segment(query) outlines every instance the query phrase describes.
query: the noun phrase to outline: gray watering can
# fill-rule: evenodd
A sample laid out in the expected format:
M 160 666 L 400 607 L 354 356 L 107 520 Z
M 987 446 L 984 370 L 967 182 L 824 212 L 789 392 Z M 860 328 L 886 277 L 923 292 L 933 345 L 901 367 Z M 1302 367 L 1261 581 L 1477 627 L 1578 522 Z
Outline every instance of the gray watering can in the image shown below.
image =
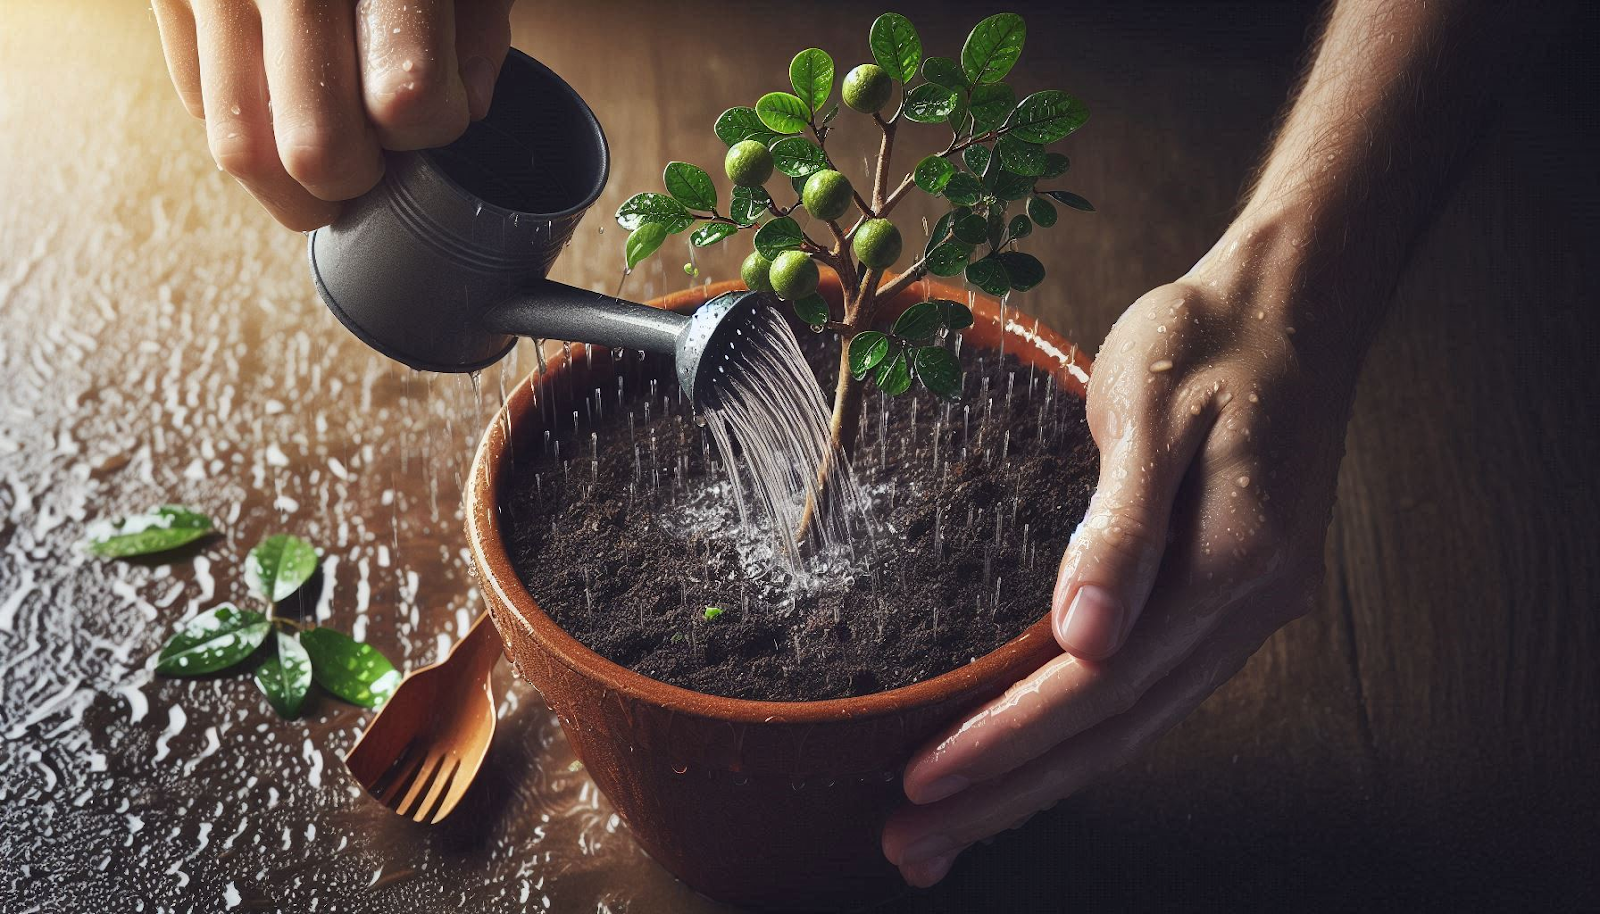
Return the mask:
M 442 372 L 475 372 L 506 356 L 521 335 L 672 354 L 683 391 L 697 404 L 705 404 L 713 362 L 721 362 L 762 304 L 758 293 L 741 292 L 719 295 L 688 316 L 557 283 L 544 278 L 588 207 L 600 196 L 609 172 L 608 144 L 592 111 L 563 79 L 527 55 L 512 48 L 502 68 L 489 113 L 452 144 L 436 149 L 388 154 L 383 181 L 345 207 L 336 223 L 311 233 L 308 244 L 311 273 L 324 303 L 349 330 L 374 349 L 415 369 Z

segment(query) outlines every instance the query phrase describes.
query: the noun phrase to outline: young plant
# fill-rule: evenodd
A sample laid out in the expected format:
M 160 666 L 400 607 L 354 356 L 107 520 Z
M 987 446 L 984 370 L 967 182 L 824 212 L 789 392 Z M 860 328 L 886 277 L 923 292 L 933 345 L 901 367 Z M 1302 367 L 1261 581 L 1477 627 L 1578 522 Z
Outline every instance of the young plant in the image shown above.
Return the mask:
M 743 231 L 752 232 L 753 249 L 740 270 L 747 287 L 788 301 L 801 321 L 845 337 L 831 420 L 831 437 L 838 453 L 851 454 L 867 384 L 897 396 L 919 381 L 936 396 L 956 397 L 962 389 L 961 372 L 946 339 L 973 323 L 965 304 L 938 298 L 916 303 L 886 328 L 877 327 L 878 308 L 924 275 L 964 276 L 968 283 L 994 296 L 1027 291 L 1042 283 L 1046 271 L 1038 259 L 1017 249 L 1020 240 L 1057 222 L 1056 202 L 1086 212 L 1094 209 L 1081 195 L 1037 186 L 1068 171 L 1069 159 L 1046 148 L 1081 128 L 1089 113 L 1079 100 L 1058 90 L 1038 91 L 1019 100 L 1005 80 L 1021 54 L 1027 32 L 1023 19 L 1012 12 L 992 15 L 973 27 L 957 58 L 925 56 L 913 23 L 899 13 L 884 13 L 870 27 L 869 42 L 874 62 L 858 65 L 843 77 L 840 94 L 844 105 L 870 118 L 882 137 L 876 162 L 865 183 L 857 186 L 832 160 L 827 145 L 840 104 L 828 105 L 835 82 L 835 62 L 825 51 L 810 47 L 795 56 L 788 67 L 792 92 L 768 92 L 751 107 L 731 107 L 716 120 L 715 133 L 729 146 L 723 169 L 734 186 L 725 212 L 710 174 L 689 162 L 670 162 L 664 172 L 665 193 L 638 193 L 618 208 L 617 221 L 632 233 L 625 244 L 629 269 L 659 249 L 667 237 L 691 230 L 690 244 L 709 247 Z M 889 272 L 904 256 L 904 237 L 889 215 L 913 187 L 949 205 L 910 264 L 899 274 Z M 907 123 L 945 127 L 944 147 L 921 158 L 908 175 L 890 188 L 890 165 L 900 127 Z M 842 311 L 836 315 L 817 290 L 819 264 L 835 271 L 843 289 Z M 794 201 L 781 207 L 765 189 L 775 170 L 789 178 Z M 818 471 L 823 486 L 831 473 L 827 463 Z M 810 221 L 804 226 L 794 215 L 802 207 Z M 812 514 L 808 508 L 799 533 L 803 536 Z M 809 234 L 820 223 L 827 236 Z

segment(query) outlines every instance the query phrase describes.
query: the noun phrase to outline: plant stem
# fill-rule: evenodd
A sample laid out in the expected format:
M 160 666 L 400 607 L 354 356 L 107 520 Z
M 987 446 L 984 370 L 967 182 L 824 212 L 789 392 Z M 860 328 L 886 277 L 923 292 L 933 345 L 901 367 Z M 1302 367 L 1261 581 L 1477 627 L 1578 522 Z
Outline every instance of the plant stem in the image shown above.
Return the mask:
M 881 128 L 882 138 L 878 159 L 874 173 L 873 180 L 872 213 L 879 216 L 884 215 L 885 201 L 885 193 L 888 174 L 888 168 L 891 158 L 896 127 L 896 123 L 884 121 L 879 115 L 874 114 L 873 118 Z

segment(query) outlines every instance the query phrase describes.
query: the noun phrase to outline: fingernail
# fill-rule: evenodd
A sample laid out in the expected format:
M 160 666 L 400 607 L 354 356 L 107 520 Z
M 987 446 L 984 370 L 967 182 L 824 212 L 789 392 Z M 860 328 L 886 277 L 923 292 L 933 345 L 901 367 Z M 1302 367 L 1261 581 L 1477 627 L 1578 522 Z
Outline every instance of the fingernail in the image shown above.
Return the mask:
M 918 888 L 928 888 L 940 882 L 948 873 L 961 851 L 957 851 L 942 855 L 919 864 L 909 866 L 911 872 L 904 874 L 908 883 Z
M 919 792 L 920 798 L 915 801 L 921 804 L 930 804 L 949 797 L 967 788 L 971 783 L 968 778 L 958 775 L 949 775 L 936 779 L 927 785 Z
M 488 112 L 492 98 L 495 81 L 495 71 L 491 62 L 483 57 L 472 57 L 461 68 L 461 74 L 468 98 L 470 116 L 475 120 L 483 118 Z
M 1121 601 L 1107 589 L 1094 584 L 1084 584 L 1079 587 L 1065 615 L 1058 624 L 1057 636 L 1063 647 L 1070 652 L 1090 657 L 1102 657 L 1113 651 L 1121 631 L 1124 611 Z
M 907 846 L 902 852 L 898 865 L 905 866 L 922 863 L 947 854 L 953 855 L 958 848 L 955 842 L 944 834 L 933 834 L 921 838 Z

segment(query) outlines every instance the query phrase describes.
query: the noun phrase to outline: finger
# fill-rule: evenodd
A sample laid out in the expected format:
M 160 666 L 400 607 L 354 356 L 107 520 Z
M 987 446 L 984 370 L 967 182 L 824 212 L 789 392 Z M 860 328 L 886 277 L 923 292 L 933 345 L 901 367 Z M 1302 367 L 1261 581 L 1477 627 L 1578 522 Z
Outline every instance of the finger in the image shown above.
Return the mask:
M 219 167 L 243 184 L 279 222 L 293 229 L 305 231 L 330 223 L 338 208 L 313 196 L 285 171 L 275 147 L 263 66 L 260 24 L 253 7 L 242 0 L 203 4 L 196 14 L 196 30 L 204 108 L 210 149 Z
M 1061 562 L 1052 605 L 1053 630 L 1063 650 L 1086 659 L 1106 659 L 1120 648 L 1149 597 L 1165 550 L 1169 516 L 1176 493 L 1215 413 L 1209 399 L 1197 415 L 1181 409 L 1181 418 L 1170 420 L 1161 404 L 1168 402 L 1165 393 L 1146 390 L 1148 384 L 1171 384 L 1165 377 L 1171 362 L 1135 388 L 1113 377 L 1098 391 L 1091 391 L 1091 411 L 1101 415 L 1094 425 L 1101 450 L 1101 467 L 1095 495 Z
M 474 2 L 468 1 L 456 5 L 456 49 L 471 120 L 479 120 L 486 116 L 492 101 L 495 83 L 510 45 L 509 13 L 511 0 L 485 0 Z
M 884 854 L 904 872 L 1014 827 L 1074 793 L 1103 774 L 1123 764 L 1190 713 L 1221 684 L 1238 672 L 1288 614 L 1258 613 L 1218 630 L 1185 662 L 1149 690 L 1131 710 L 1057 746 L 1048 753 L 1009 774 L 932 805 L 903 807 L 891 816 L 881 837 Z
M 908 864 L 900 868 L 903 879 L 911 886 L 919 888 L 929 888 L 941 881 L 947 874 L 963 849 L 938 856 L 928 860 Z
M 455 20 L 451 0 L 360 0 L 357 6 L 357 40 L 364 104 L 384 148 L 397 150 L 429 148 L 445 145 L 461 135 L 469 123 L 467 96 L 456 57 Z
M 335 201 L 351 199 L 370 189 L 381 178 L 383 163 L 375 132 L 367 121 L 355 57 L 353 7 L 347 2 L 273 3 L 262 5 L 262 37 L 277 153 L 287 173 L 320 200 Z
M 157 21 L 168 71 L 178 95 L 189 113 L 196 118 L 204 118 L 195 22 L 192 13 L 184 0 L 154 0 L 152 7 Z

